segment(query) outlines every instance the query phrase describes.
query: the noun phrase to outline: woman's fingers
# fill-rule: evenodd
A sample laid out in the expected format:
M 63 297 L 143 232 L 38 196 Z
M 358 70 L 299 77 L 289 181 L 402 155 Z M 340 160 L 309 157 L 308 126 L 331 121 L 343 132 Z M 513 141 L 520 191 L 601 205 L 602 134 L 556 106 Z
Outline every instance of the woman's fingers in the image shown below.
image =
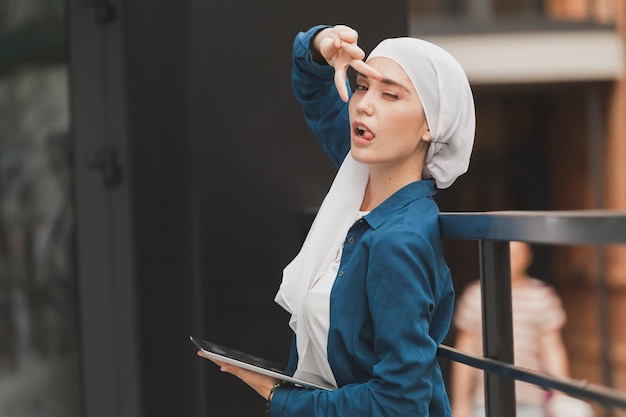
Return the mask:
M 340 97 L 344 102 L 348 102 L 349 98 L 346 81 L 347 81 L 347 66 L 343 69 L 339 69 L 335 68 L 334 80 L 336 88 Z
M 335 57 L 338 53 L 340 51 L 341 43 L 338 39 L 332 36 L 328 36 L 320 41 L 319 46 L 319 51 L 322 56 L 326 61 L 330 63 Z
M 334 26 L 332 31 L 338 39 L 348 43 L 356 44 L 358 40 L 358 32 L 350 27 L 343 25 Z
M 351 67 L 361 74 L 369 78 L 376 80 L 382 80 L 383 77 L 381 73 L 364 62 L 357 59 L 349 60 L 349 64 L 342 63 L 340 66 L 337 62 L 335 66 L 334 82 L 340 97 L 344 102 L 348 102 L 349 98 L 349 95 L 347 87 L 347 75 L 348 67 Z
M 365 56 L 365 52 L 355 43 L 350 43 L 343 41 L 341 43 L 341 48 L 343 52 L 353 59 L 362 60 Z
M 343 54 L 355 59 L 363 59 L 365 55 L 364 51 L 357 45 L 358 33 L 350 28 L 343 26 L 336 26 L 331 30 L 321 34 L 322 38 L 320 39 L 318 48 L 320 53 L 329 64 L 333 65 L 334 62 L 339 54 Z
M 327 63 L 335 69 L 334 82 L 340 98 L 346 103 L 349 99 L 349 94 L 347 84 L 347 76 L 348 68 L 352 67 L 358 72 L 370 78 L 377 80 L 382 79 L 382 75 L 377 71 L 364 63 L 365 53 L 357 44 L 358 38 L 358 32 L 348 26 L 342 25 L 337 25 L 332 28 L 328 28 L 319 33 L 315 41 L 316 42 L 315 48 Z
M 220 361 L 214 359 L 206 355 L 203 350 L 198 350 L 197 354 L 202 357 L 209 360 L 214 363 L 220 367 L 222 371 L 229 372 L 231 371 L 227 370 L 231 367 L 230 366 Z
M 364 62 L 360 60 L 352 60 L 351 65 L 356 71 L 365 76 L 372 79 L 380 81 L 383 77 L 381 73 Z

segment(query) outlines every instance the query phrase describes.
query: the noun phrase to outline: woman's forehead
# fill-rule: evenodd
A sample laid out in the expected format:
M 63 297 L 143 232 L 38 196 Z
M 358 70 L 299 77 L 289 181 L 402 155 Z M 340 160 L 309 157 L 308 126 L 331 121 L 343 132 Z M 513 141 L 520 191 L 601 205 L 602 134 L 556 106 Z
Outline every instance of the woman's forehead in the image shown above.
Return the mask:
M 384 57 L 375 57 L 368 60 L 367 64 L 377 70 L 382 74 L 384 79 L 392 80 L 396 82 L 402 82 L 403 84 L 411 81 L 409 76 L 402 66 L 392 59 Z

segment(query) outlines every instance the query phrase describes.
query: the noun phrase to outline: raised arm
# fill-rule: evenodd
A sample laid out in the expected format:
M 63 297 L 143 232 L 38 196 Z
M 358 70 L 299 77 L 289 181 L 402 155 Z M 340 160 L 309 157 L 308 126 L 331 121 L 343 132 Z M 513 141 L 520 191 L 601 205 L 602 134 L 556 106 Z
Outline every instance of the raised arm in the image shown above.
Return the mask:
M 379 73 L 365 64 L 362 60 L 365 54 L 357 44 L 358 33 L 347 26 L 331 27 L 320 25 L 298 34 L 294 40 L 292 62 L 292 86 L 295 97 L 302 106 L 306 122 L 336 166 L 340 165 L 350 149 L 350 131 L 347 104 L 350 94 L 347 81 L 347 71 L 350 66 L 373 78 L 380 77 Z

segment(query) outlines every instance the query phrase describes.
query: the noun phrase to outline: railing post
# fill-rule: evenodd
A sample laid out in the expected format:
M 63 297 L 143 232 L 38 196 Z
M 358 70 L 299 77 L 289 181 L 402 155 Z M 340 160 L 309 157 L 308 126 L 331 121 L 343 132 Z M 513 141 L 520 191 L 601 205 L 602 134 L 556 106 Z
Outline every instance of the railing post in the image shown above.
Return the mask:
M 510 273 L 510 253 L 508 241 L 479 240 L 480 271 L 482 304 L 483 330 L 483 353 L 485 357 L 513 364 L 514 357 L 513 349 L 512 308 Z M 486 417 L 516 417 L 516 412 L 514 380 L 487 372 L 485 372 L 485 397 Z

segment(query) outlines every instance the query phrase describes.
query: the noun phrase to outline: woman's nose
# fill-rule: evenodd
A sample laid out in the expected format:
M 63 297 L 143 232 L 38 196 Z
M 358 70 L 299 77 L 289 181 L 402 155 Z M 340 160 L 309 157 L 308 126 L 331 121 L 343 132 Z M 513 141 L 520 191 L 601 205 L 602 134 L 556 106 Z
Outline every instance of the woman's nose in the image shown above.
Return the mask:
M 356 110 L 363 113 L 367 114 L 371 114 L 373 111 L 373 103 L 369 91 L 359 97 L 357 102 L 356 105 Z

